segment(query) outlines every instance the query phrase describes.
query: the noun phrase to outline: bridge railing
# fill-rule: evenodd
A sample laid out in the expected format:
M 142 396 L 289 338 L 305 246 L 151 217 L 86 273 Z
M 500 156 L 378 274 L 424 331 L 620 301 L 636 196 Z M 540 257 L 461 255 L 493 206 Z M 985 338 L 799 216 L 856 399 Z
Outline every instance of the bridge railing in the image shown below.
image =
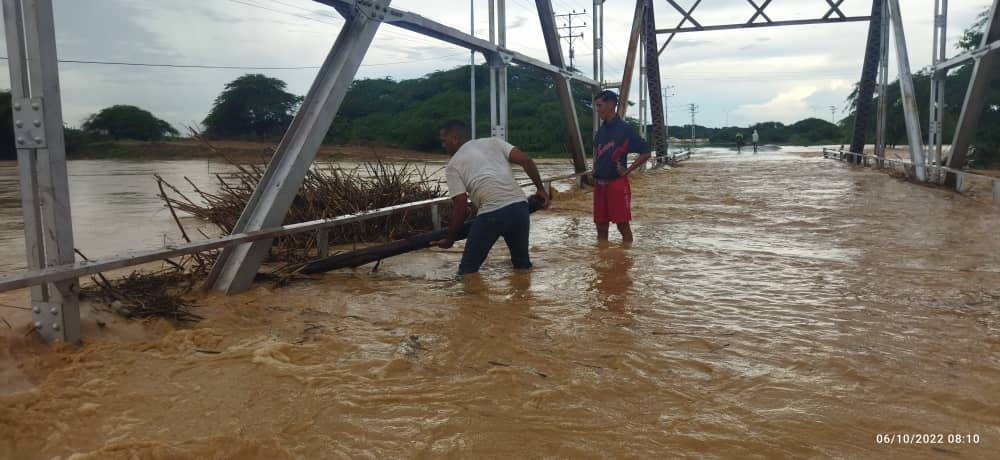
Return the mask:
M 885 164 L 901 167 L 908 172 L 917 167 L 924 168 L 928 173 L 926 177 L 935 178 L 937 183 L 942 183 L 947 174 L 954 174 L 956 178 L 955 189 L 962 194 L 970 189 L 969 178 L 978 178 L 992 183 L 992 199 L 994 204 L 1000 205 L 1000 178 L 991 176 L 964 171 L 938 165 L 928 165 L 918 166 L 908 161 L 899 159 L 885 158 L 841 150 L 824 148 L 823 153 L 825 158 L 835 159 L 843 161 L 849 158 L 860 159 L 865 166 L 869 165 L 869 161 L 873 164 L 880 167 Z

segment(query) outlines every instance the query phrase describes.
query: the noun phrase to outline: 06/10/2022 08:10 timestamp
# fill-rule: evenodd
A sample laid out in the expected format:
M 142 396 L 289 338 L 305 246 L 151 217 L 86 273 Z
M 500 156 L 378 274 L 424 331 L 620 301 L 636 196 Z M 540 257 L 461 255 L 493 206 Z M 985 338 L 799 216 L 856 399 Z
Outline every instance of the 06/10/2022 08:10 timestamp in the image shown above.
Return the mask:
M 880 433 L 875 436 L 875 444 L 892 445 L 940 444 L 949 444 L 953 445 L 968 444 L 978 444 L 982 441 L 980 434 L 962 433 L 933 434 L 929 433 Z

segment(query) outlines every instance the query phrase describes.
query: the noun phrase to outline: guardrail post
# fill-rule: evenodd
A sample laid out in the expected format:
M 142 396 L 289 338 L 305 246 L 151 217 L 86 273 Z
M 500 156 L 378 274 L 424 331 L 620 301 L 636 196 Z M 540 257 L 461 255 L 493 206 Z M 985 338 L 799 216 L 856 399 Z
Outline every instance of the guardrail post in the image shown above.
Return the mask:
M 442 225 L 439 206 L 438 204 L 433 204 L 431 208 L 431 217 L 434 230 L 437 231 L 441 229 Z
M 316 240 L 318 256 L 321 258 L 325 258 L 329 256 L 329 228 L 323 228 L 316 231 L 317 232 Z
M 551 200 L 552 192 L 552 181 L 548 181 L 544 183 L 544 188 L 546 193 L 550 198 Z
M 969 187 L 967 183 L 966 176 L 964 173 L 958 172 L 960 173 L 956 173 L 956 177 L 955 190 L 960 193 L 964 193 L 968 191 Z M 941 175 L 936 175 L 935 178 L 936 179 Z
M 1000 206 L 1000 179 L 994 179 L 992 188 L 993 192 L 993 203 Z

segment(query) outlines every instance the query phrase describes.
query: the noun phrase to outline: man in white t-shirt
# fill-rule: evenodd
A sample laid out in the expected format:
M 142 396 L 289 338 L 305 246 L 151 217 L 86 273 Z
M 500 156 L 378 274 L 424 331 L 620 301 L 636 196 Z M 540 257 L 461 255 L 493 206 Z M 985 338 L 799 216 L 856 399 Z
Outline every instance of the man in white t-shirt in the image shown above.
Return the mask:
M 453 209 L 447 238 L 431 243 L 442 248 L 450 248 L 459 236 L 467 215 L 467 201 L 471 200 L 478 212 L 469 232 L 459 269 L 459 275 L 477 272 L 498 238 L 503 237 L 509 249 L 514 269 L 526 269 L 532 266 L 528 251 L 528 242 L 530 222 L 528 204 L 523 191 L 514 178 L 511 164 L 521 165 L 537 189 L 536 193 L 544 202 L 543 208 L 548 206 L 549 198 L 545 191 L 535 164 L 530 157 L 500 138 L 469 139 L 468 129 L 463 121 L 453 120 L 446 123 L 439 132 L 442 145 L 451 158 L 446 167 L 446 175 L 449 194 L 453 201 Z

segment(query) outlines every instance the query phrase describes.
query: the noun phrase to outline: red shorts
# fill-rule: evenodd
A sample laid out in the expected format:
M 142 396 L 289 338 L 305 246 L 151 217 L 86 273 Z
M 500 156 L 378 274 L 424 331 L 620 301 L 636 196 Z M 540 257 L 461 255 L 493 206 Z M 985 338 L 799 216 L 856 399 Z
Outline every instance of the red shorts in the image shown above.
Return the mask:
M 625 223 L 631 221 L 630 204 L 631 198 L 630 183 L 626 176 L 608 181 L 595 178 L 594 191 L 594 223 L 599 224 L 606 224 L 610 222 L 619 223 Z

